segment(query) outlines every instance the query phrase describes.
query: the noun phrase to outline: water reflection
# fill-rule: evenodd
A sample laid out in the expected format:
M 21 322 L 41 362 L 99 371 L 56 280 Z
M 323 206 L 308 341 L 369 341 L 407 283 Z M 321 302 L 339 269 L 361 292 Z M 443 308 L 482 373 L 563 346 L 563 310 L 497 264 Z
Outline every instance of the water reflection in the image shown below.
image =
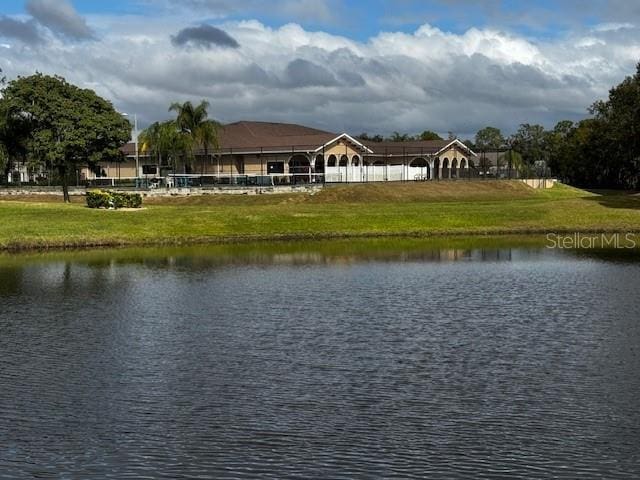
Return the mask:
M 570 256 L 593 260 L 633 262 L 640 260 L 640 249 L 549 250 L 544 247 L 549 243 L 542 237 L 516 237 L 488 237 L 413 239 L 394 238 L 382 239 L 359 239 L 307 242 L 289 242 L 250 244 L 155 248 L 133 248 L 27 254 L 0 254 L 0 267 L 6 271 L 14 266 L 18 267 L 17 272 L 28 264 L 65 263 L 110 269 L 124 265 L 138 265 L 150 268 L 207 268 L 211 266 L 254 264 L 269 265 L 306 265 L 355 264 L 365 262 L 446 262 L 469 261 L 507 262 L 539 257 Z
M 67 262 L 95 267 L 110 268 L 119 265 L 139 265 L 162 268 L 185 266 L 239 264 L 289 265 L 351 264 L 370 261 L 404 262 L 491 261 L 511 261 L 516 250 L 522 255 L 537 255 L 543 239 L 533 238 L 497 239 L 489 237 L 476 239 L 435 239 L 427 240 L 405 239 L 320 241 L 316 242 L 284 242 L 268 244 L 213 245 L 207 246 L 133 249 L 117 249 L 94 251 L 77 251 L 33 254 L 0 254 L 0 268 L 46 263 Z

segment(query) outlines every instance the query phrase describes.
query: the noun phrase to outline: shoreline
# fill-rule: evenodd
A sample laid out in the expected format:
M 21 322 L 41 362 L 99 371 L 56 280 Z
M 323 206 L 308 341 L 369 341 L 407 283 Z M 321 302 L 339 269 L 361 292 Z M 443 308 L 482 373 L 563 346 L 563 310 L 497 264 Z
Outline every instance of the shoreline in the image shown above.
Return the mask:
M 113 240 L 78 242 L 24 243 L 4 245 L 0 245 L 0 253 L 33 253 L 98 250 L 104 248 L 112 249 L 129 248 L 150 248 L 202 246 L 241 245 L 262 243 L 269 244 L 295 242 L 335 240 L 411 239 L 415 240 L 481 238 L 506 239 L 518 237 L 542 237 L 548 235 L 618 235 L 623 234 L 640 235 L 640 227 L 633 229 L 624 228 L 616 229 L 597 229 L 592 228 L 578 229 L 573 228 L 563 229 L 508 229 L 486 230 L 462 230 L 423 232 L 400 232 L 324 233 L 240 236 L 226 236 L 203 238 L 184 238 L 135 241 Z

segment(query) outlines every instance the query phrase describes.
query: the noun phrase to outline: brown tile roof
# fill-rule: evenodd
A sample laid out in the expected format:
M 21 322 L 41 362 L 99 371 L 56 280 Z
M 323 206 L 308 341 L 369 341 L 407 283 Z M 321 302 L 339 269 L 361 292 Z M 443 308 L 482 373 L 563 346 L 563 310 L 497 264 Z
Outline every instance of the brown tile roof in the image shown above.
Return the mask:
M 452 142 L 449 140 L 435 140 L 431 141 L 417 141 L 395 142 L 386 141 L 382 142 L 375 142 L 369 141 L 363 142 L 367 147 L 374 151 L 375 154 L 381 155 L 385 154 L 394 155 L 402 155 L 406 154 L 410 155 L 423 154 L 427 155 L 436 153 Z
M 232 149 L 239 152 L 244 151 L 254 151 L 262 149 L 269 150 L 288 150 L 293 148 L 297 150 L 314 150 L 337 137 L 337 134 L 298 125 L 291 124 L 260 122 L 250 122 L 245 121 L 224 125 L 219 131 L 221 151 Z
M 294 149 L 298 151 L 312 151 L 336 138 L 337 134 L 299 125 L 280 123 L 242 121 L 221 126 L 219 130 L 220 151 L 225 154 L 231 151 L 239 153 L 258 151 L 262 149 L 266 151 L 288 151 Z M 121 149 L 126 156 L 133 156 L 135 152 L 135 144 L 132 142 L 124 145 Z
M 337 138 L 338 134 L 295 124 L 264 122 L 241 121 L 222 126 L 219 131 L 220 153 L 227 153 L 231 152 L 240 154 L 244 152 L 275 151 L 313 151 Z M 449 144 L 451 140 L 435 140 L 433 141 L 384 142 L 362 141 L 364 145 L 373 151 L 375 155 L 389 155 L 396 156 L 409 155 L 413 156 L 434 154 Z M 122 150 L 125 155 L 131 156 L 135 154 L 135 143 L 130 143 L 123 146 Z

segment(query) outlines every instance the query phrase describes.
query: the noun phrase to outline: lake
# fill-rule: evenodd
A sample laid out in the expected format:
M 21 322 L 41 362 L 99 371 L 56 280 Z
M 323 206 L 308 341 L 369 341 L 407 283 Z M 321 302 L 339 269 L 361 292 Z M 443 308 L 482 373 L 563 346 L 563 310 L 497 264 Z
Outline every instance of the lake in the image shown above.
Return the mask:
M 637 252 L 547 250 L 537 241 L 491 240 L 394 240 L 83 252 L 0 256 L 0 479 L 45 478 L 76 479 L 311 478 L 638 478 L 640 474 L 640 262 Z

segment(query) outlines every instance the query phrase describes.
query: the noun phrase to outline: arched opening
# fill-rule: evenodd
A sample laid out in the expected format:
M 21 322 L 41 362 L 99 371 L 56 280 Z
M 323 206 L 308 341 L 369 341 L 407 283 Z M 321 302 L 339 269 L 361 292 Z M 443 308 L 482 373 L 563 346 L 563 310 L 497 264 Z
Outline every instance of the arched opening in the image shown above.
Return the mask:
M 453 159 L 452 161 L 451 172 L 451 177 L 453 178 L 457 178 L 458 174 L 458 161 L 457 159 Z
M 337 159 L 335 155 L 330 155 L 327 162 L 327 167 L 336 167 Z
M 442 162 L 442 167 L 441 178 L 450 178 L 450 162 L 448 158 L 444 158 Z
M 414 170 L 410 173 L 412 173 L 415 180 L 426 180 L 430 179 L 430 168 L 428 163 L 425 158 L 416 158 L 410 163 L 410 167 Z
M 441 177 L 441 163 L 439 158 L 435 158 L 433 162 L 433 174 L 432 178 L 436 179 L 440 179 Z
M 346 167 L 348 164 L 349 160 L 347 155 L 342 155 L 340 159 L 339 166 L 342 167 Z
M 359 166 L 359 156 L 355 155 L 352 158 L 352 166 L 357 167 Z
M 292 180 L 293 183 L 304 183 L 309 182 L 310 177 L 311 173 L 311 167 L 309 159 L 304 155 L 294 155 L 289 162 L 289 173 L 293 175 Z
M 322 155 L 317 155 L 315 161 L 315 166 L 314 164 L 316 174 L 323 174 L 324 172 L 324 156 Z
M 412 161 L 410 165 L 412 167 L 419 168 L 423 168 L 428 166 L 427 161 L 423 158 L 417 158 Z
M 464 158 L 463 157 L 460 161 L 460 169 L 466 169 L 468 167 L 467 162 L 468 161 Z

